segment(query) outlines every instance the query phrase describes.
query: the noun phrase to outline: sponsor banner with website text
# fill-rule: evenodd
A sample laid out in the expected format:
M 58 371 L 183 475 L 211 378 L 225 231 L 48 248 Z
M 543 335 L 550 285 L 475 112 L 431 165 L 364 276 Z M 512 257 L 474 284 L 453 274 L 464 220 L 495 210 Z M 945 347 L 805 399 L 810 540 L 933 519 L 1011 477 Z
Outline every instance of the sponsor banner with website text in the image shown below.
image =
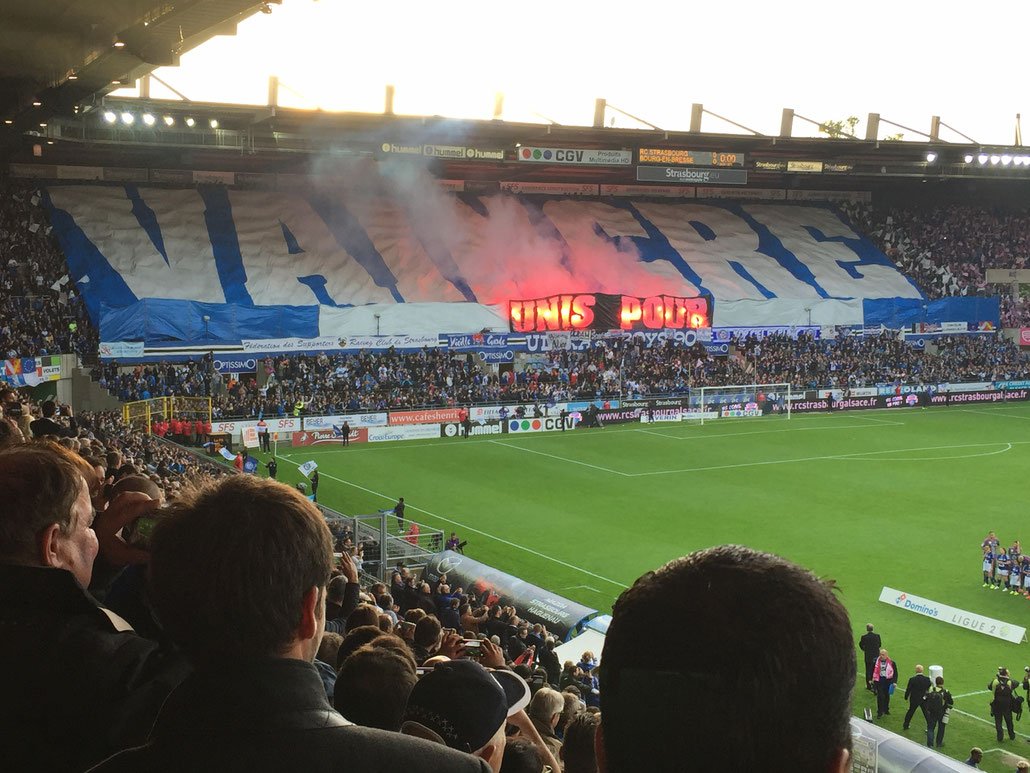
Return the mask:
M 439 422 L 430 424 L 409 424 L 398 426 L 366 428 L 368 442 L 387 442 L 418 439 L 437 439 L 441 437 L 441 430 Z
M 344 441 L 343 436 L 332 429 L 326 430 L 307 430 L 293 433 L 291 440 L 292 446 L 296 447 L 333 444 L 342 445 Z M 356 428 L 352 427 L 349 434 L 349 443 L 367 442 L 368 438 L 368 428 Z
M 385 411 L 378 413 L 347 414 L 324 416 L 303 416 L 303 426 L 305 430 L 330 430 L 334 427 L 341 427 L 345 421 L 352 427 L 363 427 L 384 426 L 388 425 L 388 415 Z
M 1026 628 L 950 606 L 942 603 L 884 586 L 878 600 L 912 613 L 968 629 L 975 632 L 1018 644 L 1026 639 Z
M 461 408 L 447 408 L 445 409 L 432 409 L 390 412 L 388 419 L 389 426 L 407 425 L 450 422 L 460 421 Z

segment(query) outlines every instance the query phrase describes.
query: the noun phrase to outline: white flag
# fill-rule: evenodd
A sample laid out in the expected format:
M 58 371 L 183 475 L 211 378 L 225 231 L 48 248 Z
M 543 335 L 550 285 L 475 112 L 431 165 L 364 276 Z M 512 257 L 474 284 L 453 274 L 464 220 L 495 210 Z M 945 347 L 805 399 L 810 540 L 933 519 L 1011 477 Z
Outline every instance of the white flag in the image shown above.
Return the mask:
M 302 464 L 299 467 L 299 471 L 306 477 L 310 477 L 310 475 L 318 466 L 316 462 L 312 460 Z

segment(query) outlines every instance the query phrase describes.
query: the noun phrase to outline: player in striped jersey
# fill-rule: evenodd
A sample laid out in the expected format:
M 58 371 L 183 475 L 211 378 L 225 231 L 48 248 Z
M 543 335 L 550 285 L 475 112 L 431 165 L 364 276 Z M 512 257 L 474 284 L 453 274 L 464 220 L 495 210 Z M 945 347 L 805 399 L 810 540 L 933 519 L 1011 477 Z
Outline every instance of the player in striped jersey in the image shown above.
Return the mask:
M 996 558 L 996 567 L 997 581 L 995 587 L 997 589 L 1008 590 L 1009 577 L 1011 566 L 1011 562 L 1004 548 L 1000 549 Z
M 993 546 L 984 544 L 983 557 L 983 588 L 994 587 L 995 561 L 996 557 L 994 551 Z

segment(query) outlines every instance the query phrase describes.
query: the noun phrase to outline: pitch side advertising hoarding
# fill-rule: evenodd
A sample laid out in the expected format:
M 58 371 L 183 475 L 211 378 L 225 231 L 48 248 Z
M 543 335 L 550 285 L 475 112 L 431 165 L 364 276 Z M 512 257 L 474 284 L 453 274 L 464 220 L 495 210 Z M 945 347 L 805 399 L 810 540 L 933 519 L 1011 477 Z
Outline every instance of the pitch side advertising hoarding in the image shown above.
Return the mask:
M 352 427 L 363 427 L 386 426 L 388 422 L 388 415 L 385 411 L 378 413 L 350 414 L 312 417 L 304 416 L 303 421 L 304 430 L 330 430 L 334 427 L 341 427 L 345 421 Z
M 258 420 L 249 420 L 216 421 L 212 423 L 212 432 L 217 433 L 229 433 L 234 435 L 242 432 L 245 428 L 258 426 Z M 265 420 L 270 433 L 298 432 L 301 428 L 301 418 L 288 417 Z
M 297 447 L 319 445 L 343 445 L 344 439 L 342 435 L 333 430 L 306 430 L 294 433 L 291 439 L 292 446 Z M 368 442 L 368 428 L 351 428 L 349 435 L 349 443 Z
M 497 421 L 482 423 L 473 423 L 469 430 L 469 436 L 499 435 L 504 433 L 505 423 Z M 460 424 L 454 423 L 449 423 L 441 425 L 441 435 L 446 438 L 462 437 L 462 429 Z
M 562 431 L 562 421 L 559 416 L 531 419 L 511 419 L 506 422 L 507 434 L 521 434 L 543 432 Z M 578 423 L 577 419 L 567 416 L 564 421 L 564 429 L 569 430 L 575 429 Z
M 402 440 L 425 439 L 435 439 L 440 438 L 441 434 L 440 424 L 434 423 L 432 424 L 407 424 L 399 426 L 367 428 L 366 431 L 369 442 L 389 442 Z
M 433 423 L 456 422 L 460 420 L 461 408 L 447 408 L 445 409 L 432 409 L 405 411 L 389 412 L 388 424 L 392 426 Z

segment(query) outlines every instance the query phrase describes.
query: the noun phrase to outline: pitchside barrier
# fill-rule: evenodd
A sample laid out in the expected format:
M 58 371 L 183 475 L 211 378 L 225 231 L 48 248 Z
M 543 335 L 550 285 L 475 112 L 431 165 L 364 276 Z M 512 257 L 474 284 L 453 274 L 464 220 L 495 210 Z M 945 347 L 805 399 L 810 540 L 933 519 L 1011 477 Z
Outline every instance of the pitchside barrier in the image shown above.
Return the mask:
M 954 607 L 909 593 L 884 586 L 878 600 L 911 613 L 964 628 L 978 633 L 1018 644 L 1027 640 L 1026 628 Z
M 1030 381 L 1015 382 L 897 386 L 885 385 L 845 390 L 823 388 L 797 391 L 788 384 L 757 384 L 700 388 L 685 395 L 626 397 L 564 402 L 549 406 L 538 404 L 477 406 L 315 416 L 213 420 L 213 433 L 229 433 L 237 443 L 264 424 L 277 447 L 344 445 L 344 423 L 348 425 L 347 443 L 354 443 L 463 438 L 461 412 L 465 410 L 470 421 L 469 436 L 569 431 L 589 426 L 630 423 L 703 422 L 725 418 L 784 417 L 802 413 L 1019 403 L 1030 401 Z M 158 398 L 123 405 L 123 416 L 132 426 L 148 431 L 153 421 L 176 415 L 202 416 L 211 411 L 208 398 Z

